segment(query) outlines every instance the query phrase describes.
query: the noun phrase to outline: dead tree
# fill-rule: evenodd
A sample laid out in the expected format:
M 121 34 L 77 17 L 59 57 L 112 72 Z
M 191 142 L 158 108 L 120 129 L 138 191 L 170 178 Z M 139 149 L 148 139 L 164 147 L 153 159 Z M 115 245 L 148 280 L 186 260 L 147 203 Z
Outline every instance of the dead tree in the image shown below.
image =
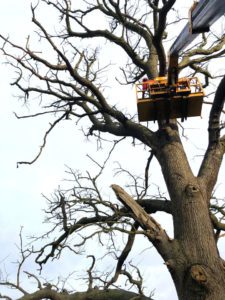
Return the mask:
M 102 232 L 110 234 L 114 231 L 121 231 L 128 234 L 127 242 L 120 256 L 114 276 L 109 280 L 104 280 L 103 285 L 107 290 L 122 273 L 132 282 L 133 280 L 123 267 L 128 254 L 131 250 L 136 235 L 144 234 L 161 256 L 169 270 L 178 294 L 178 298 L 184 300 L 200 299 L 211 300 L 223 300 L 225 296 L 225 283 L 224 262 L 218 253 L 217 240 L 225 225 L 215 213 L 219 213 L 224 216 L 224 210 L 220 203 L 214 204 L 210 209 L 210 203 L 221 165 L 225 149 L 225 139 L 222 132 L 221 116 L 225 98 L 225 77 L 220 81 L 211 105 L 208 126 L 208 145 L 196 177 L 193 173 L 184 150 L 177 120 L 159 123 L 158 128 L 154 131 L 144 124 L 137 123 L 136 117 L 122 111 L 108 101 L 104 79 L 110 66 L 110 58 L 106 67 L 102 66 L 99 47 L 91 49 L 90 44 L 96 45 L 102 43 L 118 47 L 127 60 L 121 69 L 126 85 L 133 84 L 145 76 L 152 78 L 166 74 L 167 59 L 164 43 L 171 38 L 170 29 L 173 24 L 179 24 L 183 21 L 176 15 L 176 0 L 150 1 L 107 0 L 83 1 L 81 7 L 71 0 L 41 0 L 38 7 L 32 7 L 33 22 L 36 26 L 39 39 L 44 45 L 38 43 L 36 51 L 31 45 L 31 38 L 27 40 L 26 47 L 16 45 L 8 38 L 1 36 L 3 43 L 1 49 L 11 66 L 16 69 L 18 77 L 12 84 L 20 90 L 25 102 L 40 98 L 42 109 L 29 117 L 47 114 L 56 116 L 47 131 L 40 151 L 33 161 L 23 161 L 18 164 L 30 164 L 35 162 L 43 150 L 49 133 L 64 119 L 89 120 L 89 128 L 83 133 L 101 140 L 107 133 L 119 139 L 129 137 L 141 143 L 151 151 L 148 167 L 152 157 L 156 158 L 160 166 L 167 187 L 170 201 L 148 199 L 147 173 L 142 191 L 134 196 L 129 194 L 119 185 L 111 185 L 120 204 L 114 204 L 102 198 L 95 185 L 95 178 L 90 179 L 95 189 L 80 186 L 67 198 L 60 192 L 55 201 L 51 202 L 49 211 L 62 232 L 57 239 L 42 247 L 37 255 L 36 261 L 41 267 L 52 257 L 56 256 L 66 247 L 68 237 L 88 226 L 95 226 Z M 214 59 L 220 59 L 224 54 L 225 35 L 213 37 L 209 35 L 203 35 L 201 41 L 183 54 L 179 66 L 180 71 L 186 68 L 191 72 L 202 74 L 208 83 L 213 77 L 207 68 L 207 64 Z M 43 6 L 51 12 L 58 13 L 60 23 L 54 29 L 46 28 L 36 17 L 37 10 Z M 173 221 L 174 237 L 169 237 L 166 232 L 150 214 L 157 211 L 165 212 L 172 215 Z M 83 299 L 70 296 L 45 294 L 43 289 L 36 294 L 26 295 L 20 299 Z M 81 203 L 87 216 L 76 219 L 74 206 Z M 95 18 L 102 18 L 101 28 L 94 22 Z M 50 251 L 46 254 L 47 246 Z

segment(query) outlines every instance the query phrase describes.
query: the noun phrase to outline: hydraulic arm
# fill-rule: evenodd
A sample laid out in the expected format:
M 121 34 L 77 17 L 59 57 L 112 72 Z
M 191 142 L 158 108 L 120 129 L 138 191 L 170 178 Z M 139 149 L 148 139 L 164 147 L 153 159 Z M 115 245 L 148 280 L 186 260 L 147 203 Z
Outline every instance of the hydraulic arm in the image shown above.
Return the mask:
M 201 0 L 198 2 L 195 1 L 189 13 L 189 23 L 183 29 L 171 47 L 169 51 L 168 81 L 168 84 L 171 85 L 176 84 L 178 80 L 178 63 L 179 53 L 189 45 L 198 35 L 200 33 L 208 32 L 211 25 L 225 13 L 225 0 Z
M 210 30 L 210 26 L 225 13 L 225 0 L 201 0 L 199 1 L 194 1 L 194 3 L 189 11 L 189 22 L 183 29 L 171 47 L 168 54 L 169 61 L 168 72 L 168 77 L 159 77 L 149 80 L 144 78 L 143 82 L 136 84 L 137 103 L 138 111 L 139 121 L 146 121 L 167 120 L 177 118 L 181 118 L 181 122 L 190 117 L 200 116 L 201 112 L 204 94 L 204 91 L 200 82 L 197 77 L 190 77 L 178 78 L 178 61 L 181 51 L 187 47 L 200 33 L 208 32 Z

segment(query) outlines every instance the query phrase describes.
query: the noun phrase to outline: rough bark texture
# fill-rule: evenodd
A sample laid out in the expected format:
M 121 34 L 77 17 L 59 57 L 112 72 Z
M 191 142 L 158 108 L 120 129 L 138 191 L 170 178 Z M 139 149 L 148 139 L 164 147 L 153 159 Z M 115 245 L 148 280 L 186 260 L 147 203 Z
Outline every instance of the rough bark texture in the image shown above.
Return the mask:
M 156 155 L 160 163 L 169 192 L 172 204 L 172 213 L 174 221 L 174 242 L 178 245 L 167 264 L 168 268 L 174 280 L 180 300 L 214 299 L 224 299 L 225 291 L 225 275 L 223 263 L 218 252 L 211 220 L 209 212 L 208 186 L 199 178 L 194 176 L 189 166 L 188 161 L 181 143 L 176 132 L 168 128 L 160 130 L 159 134 L 160 150 Z M 215 167 L 213 176 L 217 176 L 217 170 Z
M 26 295 L 18 299 L 19 300 L 38 300 L 46 298 L 48 299 L 55 300 L 123 300 L 152 300 L 151 298 L 139 295 L 129 291 L 113 289 L 105 290 L 99 290 L 97 289 L 86 292 L 77 292 L 73 294 L 62 293 L 58 293 L 50 289 L 46 288 L 45 289 L 38 291 L 37 292 L 32 294 Z

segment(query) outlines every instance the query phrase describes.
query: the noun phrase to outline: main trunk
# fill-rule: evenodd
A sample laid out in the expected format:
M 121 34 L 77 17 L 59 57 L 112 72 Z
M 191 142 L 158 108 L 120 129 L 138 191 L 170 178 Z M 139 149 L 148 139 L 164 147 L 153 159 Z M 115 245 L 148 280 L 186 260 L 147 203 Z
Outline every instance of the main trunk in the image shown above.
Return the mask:
M 219 256 L 209 213 L 207 194 L 205 184 L 201 179 L 194 176 L 191 170 L 177 132 L 168 128 L 159 131 L 159 136 L 160 150 L 156 155 L 161 167 L 168 189 L 172 203 L 172 210 L 174 225 L 174 246 L 171 258 L 166 263 L 173 279 L 176 287 L 179 299 L 186 300 L 225 300 L 225 275 L 223 262 Z

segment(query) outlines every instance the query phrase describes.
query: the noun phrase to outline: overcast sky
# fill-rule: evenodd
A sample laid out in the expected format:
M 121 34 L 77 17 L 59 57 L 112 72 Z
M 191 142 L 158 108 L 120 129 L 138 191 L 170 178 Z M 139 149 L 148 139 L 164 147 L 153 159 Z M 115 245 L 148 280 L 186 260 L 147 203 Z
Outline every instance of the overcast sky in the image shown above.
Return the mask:
M 17 120 L 14 115 L 14 111 L 27 113 L 29 108 L 23 106 L 16 100 L 16 90 L 9 85 L 13 78 L 13 71 L 1 64 L 0 71 L 1 103 L 0 116 L 0 199 L 1 203 L 0 218 L 0 226 L 1 230 L 0 247 L 1 251 L 0 260 L 12 273 L 14 269 L 10 267 L 8 263 L 17 259 L 15 245 L 18 241 L 20 226 L 24 226 L 24 230 L 26 234 L 38 231 L 43 218 L 42 209 L 44 205 L 44 200 L 41 193 L 48 195 L 54 191 L 58 186 L 63 184 L 61 180 L 65 177 L 65 164 L 73 168 L 85 170 L 91 166 L 86 154 L 96 153 L 96 144 L 85 139 L 80 131 L 74 129 L 74 123 L 65 121 L 55 132 L 51 137 L 42 157 L 33 166 L 21 166 L 16 169 L 16 162 L 22 160 L 31 160 L 36 155 L 42 140 L 45 130 L 48 126 L 48 120 L 44 118 L 40 120 Z M 25 38 L 30 32 L 31 18 L 29 0 L 1 0 L 1 11 L 0 26 L 2 34 L 9 34 L 12 40 L 21 43 L 25 43 Z M 155 299 L 160 300 L 177 299 L 168 274 L 165 276 L 166 268 L 158 256 L 150 257 L 149 255 L 153 249 L 148 252 L 137 257 L 140 264 L 146 264 L 147 258 L 149 265 L 154 265 L 145 271 L 146 278 L 150 278 L 150 290 L 156 288 Z M 190 156 L 190 162 L 194 168 L 206 144 L 207 137 L 202 135 L 207 125 L 207 118 L 195 118 L 185 124 L 187 128 L 186 134 L 192 133 L 193 137 L 185 144 L 189 153 L 196 153 Z M 143 171 L 145 165 L 146 153 L 142 156 L 141 149 L 135 149 L 128 145 L 122 144 L 114 156 L 114 160 L 122 159 L 125 167 L 132 165 L 132 171 L 139 173 Z M 133 110 L 135 101 L 134 90 L 130 88 L 126 93 L 133 101 L 131 105 Z M 150 174 L 157 184 L 162 180 L 159 174 Z M 58 270 L 53 263 L 48 269 L 57 275 Z M 82 268 L 83 259 L 76 263 Z M 218 184 L 218 190 L 222 188 L 221 179 Z M 161 222 L 167 224 L 168 219 L 164 218 Z M 199 137 L 203 138 L 199 149 Z M 208 111 L 208 107 L 204 107 L 204 114 Z M 97 158 L 104 157 L 104 151 Z M 186 6 L 188 1 L 181 1 Z M 5 61 L 2 56 L 0 62 Z

